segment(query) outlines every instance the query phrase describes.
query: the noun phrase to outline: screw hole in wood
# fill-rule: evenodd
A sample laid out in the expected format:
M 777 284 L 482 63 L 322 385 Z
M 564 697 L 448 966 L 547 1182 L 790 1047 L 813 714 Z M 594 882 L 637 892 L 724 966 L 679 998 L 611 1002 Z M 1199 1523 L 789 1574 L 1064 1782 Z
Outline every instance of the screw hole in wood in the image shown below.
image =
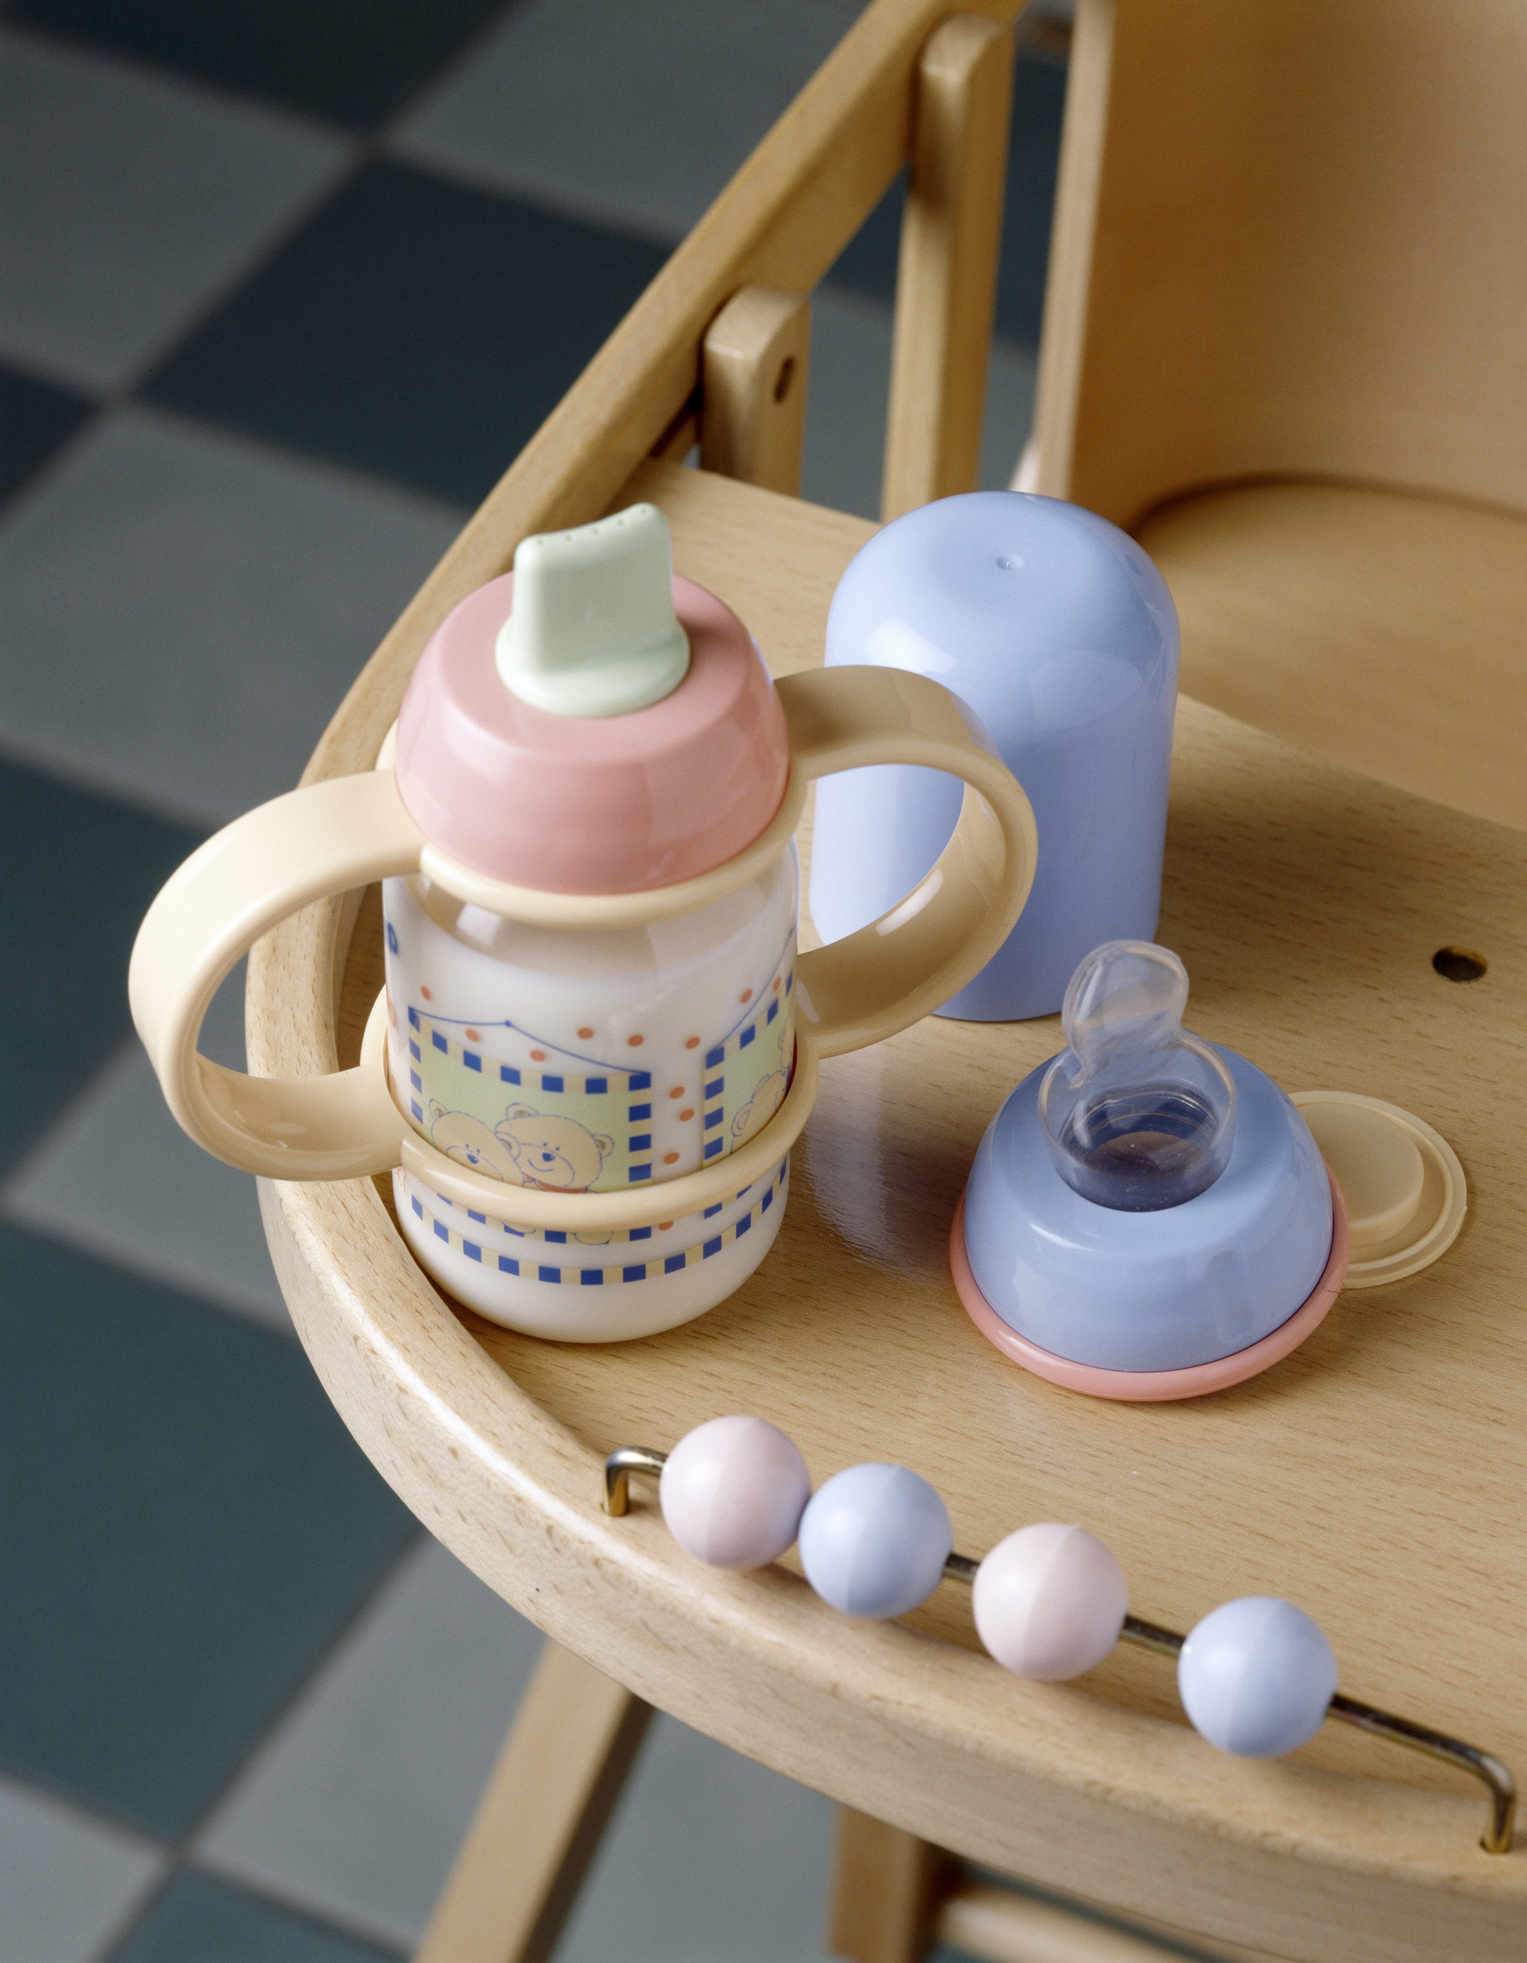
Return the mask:
M 1463 983 L 1478 980 L 1487 972 L 1487 964 L 1483 957 L 1473 950 L 1450 945 L 1438 949 L 1432 957 L 1432 966 L 1437 973 L 1452 982 Z

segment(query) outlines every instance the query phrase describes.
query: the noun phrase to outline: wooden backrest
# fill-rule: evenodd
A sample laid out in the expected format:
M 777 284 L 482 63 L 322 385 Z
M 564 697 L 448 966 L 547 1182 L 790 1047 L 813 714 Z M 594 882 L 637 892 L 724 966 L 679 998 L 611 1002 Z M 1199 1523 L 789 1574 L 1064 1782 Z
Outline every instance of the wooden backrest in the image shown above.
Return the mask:
M 1219 482 L 1289 476 L 1365 480 L 1527 510 L 1527 5 L 1511 0 L 1079 0 L 1039 384 L 1037 488 L 1081 502 L 1127 527 L 1165 498 Z

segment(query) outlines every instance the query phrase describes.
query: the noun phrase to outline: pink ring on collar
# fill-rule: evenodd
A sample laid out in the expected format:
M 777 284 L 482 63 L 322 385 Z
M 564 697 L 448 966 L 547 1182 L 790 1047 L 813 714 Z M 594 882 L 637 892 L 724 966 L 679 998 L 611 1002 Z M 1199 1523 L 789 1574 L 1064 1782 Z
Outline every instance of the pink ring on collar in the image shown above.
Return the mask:
M 975 1280 L 965 1247 L 963 1191 L 953 1220 L 950 1242 L 951 1275 L 961 1303 L 980 1332 L 1008 1357 L 1041 1378 L 1079 1392 L 1122 1402 L 1170 1401 L 1201 1396 L 1242 1382 L 1264 1371 L 1294 1350 L 1321 1323 L 1340 1291 L 1350 1256 L 1350 1220 L 1343 1194 L 1328 1165 L 1333 1207 L 1333 1233 L 1329 1259 L 1312 1293 L 1286 1321 L 1257 1342 L 1241 1350 L 1206 1363 L 1169 1370 L 1141 1371 L 1116 1370 L 1079 1363 L 1044 1350 L 1011 1328 L 990 1305 Z

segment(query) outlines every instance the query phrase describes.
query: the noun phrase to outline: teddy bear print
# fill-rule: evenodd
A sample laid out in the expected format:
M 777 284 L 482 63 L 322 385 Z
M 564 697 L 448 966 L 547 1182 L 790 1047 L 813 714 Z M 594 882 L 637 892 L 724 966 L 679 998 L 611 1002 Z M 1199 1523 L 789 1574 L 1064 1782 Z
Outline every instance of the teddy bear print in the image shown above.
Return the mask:
M 515 1167 L 514 1178 L 520 1183 L 557 1191 L 578 1192 L 588 1191 L 597 1180 L 605 1158 L 614 1150 L 614 1140 L 607 1135 L 595 1134 L 571 1118 L 537 1113 L 531 1106 L 514 1105 L 492 1134 L 512 1157 Z
M 480 1120 L 465 1112 L 447 1110 L 436 1100 L 430 1100 L 430 1141 L 449 1158 L 475 1171 L 510 1184 L 523 1184 L 513 1150 L 496 1133 Z
M 762 1078 L 756 1086 L 751 1098 L 733 1117 L 730 1128 L 735 1146 L 740 1145 L 773 1116 L 783 1098 L 786 1088 L 786 1077 L 784 1071 L 776 1071 Z

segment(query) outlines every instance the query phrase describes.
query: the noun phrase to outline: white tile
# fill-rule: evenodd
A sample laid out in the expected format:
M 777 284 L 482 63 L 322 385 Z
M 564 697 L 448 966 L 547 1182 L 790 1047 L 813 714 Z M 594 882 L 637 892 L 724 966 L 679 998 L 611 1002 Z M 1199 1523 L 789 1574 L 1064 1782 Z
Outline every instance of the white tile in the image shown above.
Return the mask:
M 463 513 L 407 492 L 153 411 L 130 407 L 110 417 L 8 510 L 0 534 L 0 745 L 14 756 L 203 825 L 219 823 L 294 784 L 326 722 L 366 658 L 459 529 Z
M 813 323 L 801 495 L 807 499 L 871 518 L 878 517 L 892 334 L 890 305 L 830 288 L 819 288 L 813 297 Z M 1011 478 L 1032 422 L 1035 358 L 1031 352 L 994 340 L 988 376 L 981 478 L 982 488 L 1005 488 Z
M 142 1048 L 134 1038 L 102 1068 L 10 1175 L 0 1193 L 0 1215 L 24 1227 L 290 1334 L 290 1321 L 273 1272 L 259 1217 L 254 1179 L 212 1158 L 189 1140 L 172 1119 Z M 242 1068 L 242 975 L 225 984 L 204 1027 L 201 1048 L 217 1061 Z
M 747 1963 L 826 1963 L 824 1935 L 836 1812 L 829 1800 L 749 1761 L 670 1719 L 658 1720 L 559 1947 L 556 1963 L 561 1963 Z
M 4 28 L 0 43 L 0 352 L 27 367 L 89 391 L 123 384 L 337 178 L 352 153 L 347 143 L 286 112 L 237 102 L 108 57 Z
M 200 1864 L 406 1949 L 416 1944 L 451 1865 L 541 1646 L 538 1634 L 438 1545 L 430 1541 L 406 1560 L 363 1621 L 340 1647 L 218 1810 L 195 1850 Z
M 529 0 L 401 126 L 396 145 L 406 154 L 479 184 L 505 189 L 667 241 L 686 233 L 851 24 L 850 10 L 810 0 L 648 0 Z
M 107 1825 L 39 1791 L 0 1774 L 0 1963 L 92 1963 L 112 1935 L 121 1928 L 167 1869 L 170 1854 L 149 1841 Z

